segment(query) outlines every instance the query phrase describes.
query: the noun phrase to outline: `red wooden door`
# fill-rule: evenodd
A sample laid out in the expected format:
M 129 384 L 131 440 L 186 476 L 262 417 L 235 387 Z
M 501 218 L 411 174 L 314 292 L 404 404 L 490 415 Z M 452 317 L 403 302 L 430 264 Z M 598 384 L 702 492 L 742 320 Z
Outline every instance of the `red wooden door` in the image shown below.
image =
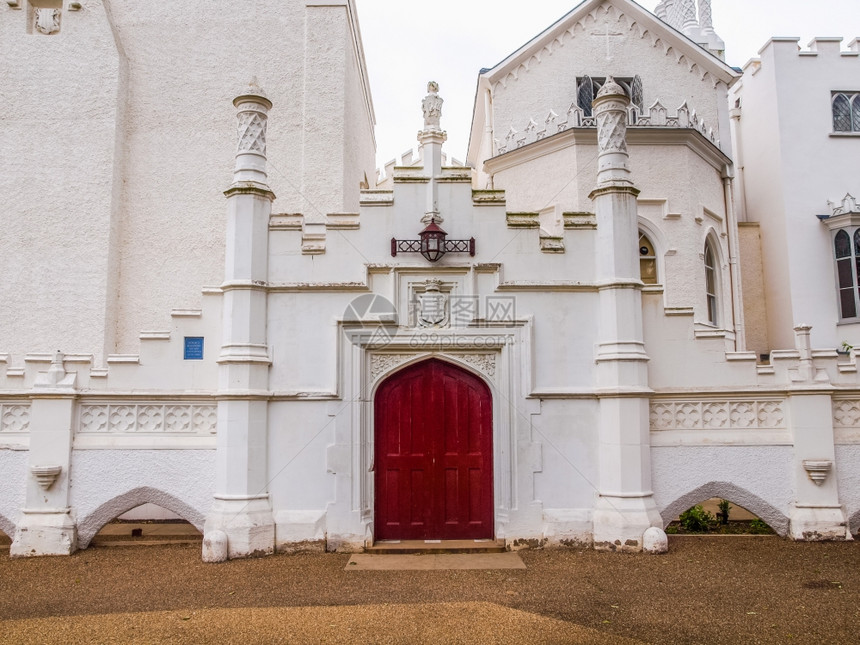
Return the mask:
M 409 367 L 393 375 L 379 387 L 375 399 L 375 539 L 481 539 L 494 537 L 492 450 L 492 396 L 486 384 L 471 373 L 439 360 L 431 359 Z

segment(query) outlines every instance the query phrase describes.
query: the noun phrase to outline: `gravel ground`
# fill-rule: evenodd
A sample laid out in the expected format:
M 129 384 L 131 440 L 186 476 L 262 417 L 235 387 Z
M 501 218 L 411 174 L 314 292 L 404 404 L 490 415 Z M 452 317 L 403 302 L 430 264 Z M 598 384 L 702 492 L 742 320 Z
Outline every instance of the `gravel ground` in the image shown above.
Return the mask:
M 345 571 L 349 556 L 332 554 L 286 555 L 214 565 L 200 563 L 199 547 L 179 546 L 93 548 L 68 558 L 0 559 L 0 642 L 192 642 L 565 643 L 622 643 L 627 639 L 656 643 L 857 643 L 860 632 L 860 543 L 793 543 L 773 537 L 672 537 L 668 556 L 649 556 L 598 553 L 588 550 L 538 550 L 521 552 L 527 570 L 487 571 Z

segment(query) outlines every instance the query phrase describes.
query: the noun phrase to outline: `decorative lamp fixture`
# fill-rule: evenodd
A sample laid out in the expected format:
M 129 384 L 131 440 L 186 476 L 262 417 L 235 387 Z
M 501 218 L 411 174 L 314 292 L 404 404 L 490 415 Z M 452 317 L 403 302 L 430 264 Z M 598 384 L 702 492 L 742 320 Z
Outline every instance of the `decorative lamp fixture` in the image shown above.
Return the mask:
M 396 257 L 398 253 L 407 253 L 420 252 L 429 262 L 435 262 L 442 258 L 446 253 L 469 253 L 473 258 L 475 254 L 475 237 L 468 240 L 448 240 L 446 232 L 436 224 L 435 219 L 431 219 L 430 223 L 420 232 L 418 240 L 398 240 L 392 237 L 391 244 L 391 257 Z

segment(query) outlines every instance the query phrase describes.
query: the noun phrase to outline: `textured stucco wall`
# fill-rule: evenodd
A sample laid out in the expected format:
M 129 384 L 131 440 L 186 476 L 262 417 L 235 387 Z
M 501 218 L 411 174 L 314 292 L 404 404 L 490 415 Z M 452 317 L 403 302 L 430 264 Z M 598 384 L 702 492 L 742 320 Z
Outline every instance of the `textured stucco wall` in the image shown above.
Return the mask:
M 788 527 L 789 504 L 794 500 L 794 474 L 793 448 L 785 446 L 714 446 L 686 447 L 652 447 L 652 477 L 655 500 L 666 524 L 689 507 L 713 497 L 722 497 L 756 514 L 783 536 Z
M 119 231 L 118 213 L 121 185 L 116 173 L 122 168 L 124 103 L 126 99 L 126 66 L 112 29 L 108 2 L 88 2 L 85 11 L 63 13 L 59 34 L 43 35 L 28 28 L 29 7 L 15 11 L 4 3 L 0 9 L 0 74 L 7 91 L 0 93 L 0 126 L 2 134 L 0 189 L 4 202 L 0 217 L 0 273 L 5 279 L 0 295 L 0 352 L 9 352 L 18 364 L 26 351 L 54 351 L 102 353 L 106 338 L 112 339 L 112 289 L 117 271 L 116 255 L 111 252 Z
M 741 270 L 744 316 L 747 349 L 758 356 L 768 352 L 770 348 L 768 337 L 766 292 L 764 270 L 761 251 L 761 233 L 759 225 L 755 223 L 741 223 L 738 229 L 738 235 Z
M 0 530 L 7 534 L 10 538 L 14 537 L 15 526 L 18 521 L 19 513 L 25 502 L 26 480 L 28 473 L 27 465 L 29 456 L 28 451 L 0 449 L 0 473 L 2 473 L 2 485 L 0 485 Z
M 75 450 L 72 455 L 71 476 L 71 504 L 77 515 L 79 545 L 84 548 L 104 524 L 131 509 L 145 503 L 153 503 L 179 515 L 202 531 L 205 514 L 211 505 L 215 482 L 215 450 Z
M 812 324 L 812 346 L 834 348 L 844 340 L 856 345 L 860 342 L 860 323 L 837 325 L 839 318 L 835 272 L 829 231 L 814 215 L 831 213 L 827 201 L 838 202 L 848 193 L 856 194 L 860 188 L 856 172 L 857 138 L 833 136 L 831 91 L 856 89 L 860 63 L 856 55 L 842 55 L 839 42 L 818 42 L 815 54 L 799 52 L 799 38 L 782 38 L 769 41 L 761 51 L 760 63 L 747 65 L 742 82 L 735 87 L 731 101 L 741 99 L 742 111 L 736 134 L 742 154 L 747 219 L 762 223 L 762 250 L 767 292 L 769 340 L 773 348 L 792 347 L 792 328 L 798 324 Z
M 17 364 L 24 352 L 66 351 L 97 354 L 136 352 L 140 331 L 169 329 L 171 309 L 200 307 L 201 288 L 222 283 L 226 208 L 223 191 L 231 184 L 236 131 L 233 99 L 255 78 L 273 102 L 268 141 L 270 184 L 277 197 L 274 211 L 324 213 L 356 209 L 359 181 L 373 169 L 373 144 L 369 100 L 351 2 L 307 7 L 302 3 L 263 0 L 250 6 L 193 0 L 153 7 L 131 0 L 89 1 L 77 12 L 63 11 L 61 32 L 50 37 L 27 33 L 26 11 L 0 7 L 3 54 L 0 72 L 17 91 L 0 97 L 4 141 L 2 191 L 6 198 L 0 269 L 7 276 L 0 325 L 11 333 L 0 338 L 0 352 L 10 352 Z M 319 65 L 306 70 L 306 52 Z
M 840 500 L 845 510 L 852 533 L 856 535 L 860 532 L 860 445 L 856 444 L 836 445 L 836 463 Z

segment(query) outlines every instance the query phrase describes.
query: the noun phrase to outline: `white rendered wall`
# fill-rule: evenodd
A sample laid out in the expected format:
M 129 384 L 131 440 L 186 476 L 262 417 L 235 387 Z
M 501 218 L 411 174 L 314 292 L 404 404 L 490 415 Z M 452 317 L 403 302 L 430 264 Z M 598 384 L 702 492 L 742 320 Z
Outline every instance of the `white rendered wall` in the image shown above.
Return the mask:
M 63 12 L 59 34 L 44 35 L 29 28 L 29 3 L 21 2 L 22 9 L 13 9 L 5 3 L 0 8 L 0 72 L 7 88 L 15 88 L 0 95 L 0 111 L 3 115 L 0 190 L 3 196 L 0 272 L 4 277 L 0 315 L 0 352 L 10 352 L 18 365 L 27 351 L 56 351 L 92 353 L 99 357 L 112 350 L 115 320 L 115 293 L 118 264 L 117 246 L 121 228 L 122 180 L 125 152 L 122 134 L 125 130 L 128 67 L 110 17 L 111 2 L 86 3 L 86 11 Z
M 0 529 L 10 538 L 14 538 L 15 527 L 19 517 L 20 509 L 24 506 L 26 486 L 28 453 L 26 450 L 14 450 L 2 448 L 0 452 L 0 470 L 3 474 L 4 483 L 0 490 Z
M 140 331 L 164 329 L 171 309 L 200 307 L 202 287 L 219 285 L 223 278 L 225 190 L 229 183 L 235 144 L 235 112 L 230 101 L 255 77 L 276 106 L 269 132 L 270 181 L 280 212 L 339 212 L 356 209 L 359 182 L 373 173 L 372 112 L 352 0 L 319 5 L 266 0 L 250 9 L 238 4 L 217 5 L 199 0 L 164 5 L 157 10 L 132 0 L 84 2 L 80 12 L 63 11 L 61 32 L 50 36 L 26 33 L 26 11 L 2 6 L 3 76 L 21 90 L 6 95 L 4 130 L 8 196 L 1 268 L 13 281 L 4 293 L 4 311 L 15 315 L 1 322 L 11 333 L 0 340 L 0 351 L 12 353 L 17 363 L 25 352 L 61 350 L 95 354 L 97 364 L 104 354 L 136 352 Z M 306 69 L 309 54 L 325 67 Z M 63 325 L 54 323 L 61 309 Z
M 844 507 L 846 516 L 849 520 L 852 533 L 856 535 L 860 532 L 860 445 L 856 444 L 836 444 L 836 466 L 838 474 L 838 482 L 840 494 L 840 502 Z
M 839 202 L 846 194 L 860 191 L 856 170 L 859 140 L 855 137 L 833 136 L 831 91 L 860 88 L 860 60 L 856 52 L 840 51 L 840 43 L 823 39 L 813 43 L 814 51 L 799 52 L 796 37 L 770 40 L 760 52 L 761 59 L 748 65 L 741 84 L 736 87 L 732 98 L 742 100 L 738 147 L 743 150 L 744 200 L 748 220 L 761 222 L 769 338 L 772 349 L 792 346 L 792 328 L 798 324 L 812 324 L 812 346 L 834 348 L 846 341 L 850 344 L 860 342 L 860 325 L 837 325 L 839 317 L 831 235 L 815 216 L 831 214 L 827 201 Z
M 73 454 L 71 469 L 72 476 L 71 503 L 77 515 L 79 545 L 85 548 L 93 536 L 107 522 L 144 503 L 153 503 L 177 514 L 202 531 L 204 517 L 212 502 L 215 480 L 215 450 L 76 450 Z
M 749 510 L 763 519 L 780 534 L 784 535 L 788 524 L 789 506 L 794 499 L 793 462 L 792 448 L 784 446 L 745 446 L 741 447 L 723 446 L 674 447 L 652 447 L 652 476 L 655 499 L 667 524 L 689 507 L 713 497 L 722 497 Z

